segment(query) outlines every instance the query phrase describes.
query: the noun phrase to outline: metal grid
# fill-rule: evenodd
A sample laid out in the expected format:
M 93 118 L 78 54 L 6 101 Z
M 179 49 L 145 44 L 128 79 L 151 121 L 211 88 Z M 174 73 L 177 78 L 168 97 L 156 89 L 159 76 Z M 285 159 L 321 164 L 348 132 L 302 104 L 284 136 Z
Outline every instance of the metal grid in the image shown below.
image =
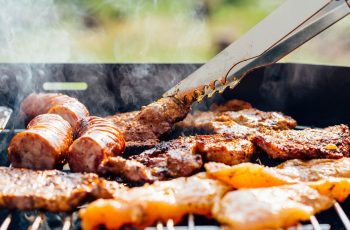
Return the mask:
M 194 215 L 190 214 L 187 219 L 187 224 L 184 226 L 175 226 L 174 222 L 171 218 L 167 221 L 165 227 L 162 222 L 158 222 L 155 227 L 149 227 L 145 229 L 150 230 L 184 230 L 182 229 L 195 230 L 193 229 L 202 230 L 206 229 L 213 230 L 217 230 L 221 228 L 219 226 L 211 225 L 199 225 L 195 223 L 195 219 Z M 46 216 L 44 212 L 36 212 L 35 214 L 27 217 L 26 218 L 30 225 L 28 229 L 32 230 L 47 229 L 49 228 L 47 222 L 48 217 Z M 298 224 L 297 226 L 288 228 L 288 229 L 292 230 L 296 229 L 301 230 L 307 230 L 311 229 L 318 230 L 326 230 L 331 229 L 331 224 L 320 224 L 318 220 L 315 216 L 311 216 L 310 220 L 310 224 Z M 350 220 L 341 206 L 338 202 L 335 202 L 333 207 L 338 216 L 342 223 L 345 229 L 350 230 Z M 0 132 L 11 132 L 8 130 L 4 130 L 7 123 L 11 115 L 12 110 L 6 107 L 0 107 Z M 73 229 L 73 224 L 74 214 L 66 214 L 62 219 L 60 229 L 64 230 L 68 230 Z M 14 215 L 12 212 L 9 212 L 6 217 L 1 223 L 0 230 L 5 230 L 9 229 Z M 309 127 L 299 126 L 296 128 L 300 130 L 307 128 Z M 260 164 L 262 164 L 260 159 L 258 157 L 257 162 Z

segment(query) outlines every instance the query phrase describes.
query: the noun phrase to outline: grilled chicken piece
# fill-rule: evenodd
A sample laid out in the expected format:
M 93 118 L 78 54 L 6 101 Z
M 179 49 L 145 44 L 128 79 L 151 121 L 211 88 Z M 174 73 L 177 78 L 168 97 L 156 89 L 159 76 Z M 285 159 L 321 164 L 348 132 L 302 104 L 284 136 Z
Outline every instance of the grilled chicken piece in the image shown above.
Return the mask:
M 339 125 L 321 129 L 290 130 L 278 131 L 265 130 L 263 133 L 255 135 L 252 141 L 267 153 L 271 158 L 286 159 L 296 159 L 294 158 L 302 159 L 325 158 L 340 158 L 344 156 L 349 156 L 350 142 L 349 128 L 345 125 Z
M 125 148 L 125 142 L 122 134 L 117 128 L 114 123 L 109 120 L 102 118 L 92 116 L 87 118 L 82 121 L 82 126 L 79 133 L 79 138 L 75 140 L 69 148 L 68 161 L 70 168 L 73 172 L 97 172 L 97 169 L 101 162 L 105 159 L 112 156 L 120 156 L 123 152 Z
M 94 174 L 67 173 L 56 170 L 34 171 L 26 169 L 20 169 L 4 167 L 0 167 L 0 207 L 8 209 L 33 210 L 36 209 L 57 212 L 74 210 L 85 202 L 93 200 L 97 198 L 113 198 L 123 187 L 115 182 L 108 182 L 99 178 Z
M 125 114 L 117 114 L 108 118 L 116 123 L 123 133 L 127 146 L 155 146 L 159 141 L 159 137 L 170 131 L 175 123 L 183 119 L 187 115 L 190 110 L 190 104 L 185 104 L 177 99 L 168 97 L 170 98 L 163 98 L 144 107 L 138 112 L 133 112 Z M 127 120 L 123 122 L 120 121 L 127 118 Z
M 62 167 L 65 162 L 68 149 L 73 140 L 73 136 L 72 129 L 69 123 L 60 116 L 55 114 L 43 114 L 34 118 L 28 125 L 26 130 L 15 135 L 11 141 L 8 149 L 9 159 L 11 162 L 13 167 L 17 167 L 35 169 L 52 169 Z
M 199 135 L 190 137 L 181 137 L 177 139 L 161 143 L 155 147 L 145 151 L 139 155 L 133 156 L 128 159 L 124 159 L 120 157 L 113 158 L 109 158 L 102 162 L 99 172 L 103 174 L 109 173 L 114 175 L 121 176 L 130 181 L 137 182 L 152 182 L 158 180 L 164 180 L 184 176 L 189 176 L 199 171 L 203 165 L 203 160 L 210 161 L 220 162 L 232 165 L 248 161 L 255 150 L 253 145 L 250 141 L 242 139 L 238 139 L 229 135 Z
M 179 222 L 183 216 L 190 213 L 208 216 L 211 216 L 211 211 L 213 204 L 219 200 L 230 188 L 218 181 L 206 178 L 205 174 L 201 173 L 191 177 L 185 178 L 179 178 L 169 181 L 157 182 L 151 185 L 147 185 L 130 189 L 120 193 L 114 200 L 99 200 L 92 203 L 86 208 L 80 211 L 80 216 L 82 220 L 82 227 L 87 230 L 92 229 L 96 229 L 102 225 L 109 229 L 117 229 L 127 224 L 131 224 L 141 228 L 153 224 L 157 221 L 161 221 L 165 223 L 168 219 L 173 219 L 175 223 Z
M 286 186 L 279 186 L 267 188 L 249 189 L 245 189 L 229 192 L 219 202 L 214 205 L 213 212 L 214 217 L 221 223 L 232 229 L 248 230 L 249 229 L 274 229 L 296 225 L 300 221 L 304 221 L 309 220 L 312 215 L 329 208 L 333 205 L 333 200 L 327 196 L 319 194 L 316 190 L 304 185 L 288 185 Z
M 33 93 L 26 97 L 23 101 L 20 107 L 20 112 L 23 117 L 28 121 L 37 116 L 38 115 L 48 113 L 61 115 L 65 120 L 69 122 L 72 127 L 74 132 L 79 128 L 80 124 L 80 120 L 85 117 L 89 116 L 89 113 L 86 107 L 80 102 L 76 99 L 63 94 L 51 93 L 41 93 L 37 94 Z
M 350 159 L 348 158 L 336 159 L 338 160 L 328 159 L 317 159 L 308 161 L 294 160 L 290 160 L 275 167 L 271 167 L 250 163 L 244 163 L 230 167 L 226 165 L 218 163 L 207 163 L 205 166 L 208 176 L 221 181 L 235 188 L 255 188 L 276 186 L 289 184 L 304 183 L 319 191 L 322 194 L 330 195 L 342 202 L 350 193 Z

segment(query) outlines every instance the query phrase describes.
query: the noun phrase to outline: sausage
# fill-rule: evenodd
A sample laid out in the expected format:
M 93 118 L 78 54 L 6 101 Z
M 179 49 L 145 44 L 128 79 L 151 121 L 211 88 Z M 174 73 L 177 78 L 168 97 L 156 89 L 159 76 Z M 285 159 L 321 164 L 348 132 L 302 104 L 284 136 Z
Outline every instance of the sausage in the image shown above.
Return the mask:
M 20 113 L 26 120 L 30 120 L 38 115 L 48 113 L 53 114 L 57 114 L 63 117 L 72 127 L 75 133 L 80 126 L 80 120 L 90 115 L 86 107 L 80 102 L 76 99 L 63 94 L 53 93 L 41 93 L 37 94 L 33 93 L 26 97 L 23 101 L 20 108 Z
M 80 137 L 73 142 L 69 149 L 68 156 L 68 161 L 70 168 L 73 172 L 96 172 L 101 162 L 105 159 L 111 156 L 117 156 L 121 155 L 125 148 L 125 142 L 121 131 L 115 126 L 113 122 L 108 119 L 92 116 L 85 119 L 83 119 L 81 129 L 79 133 Z
M 35 169 L 41 170 L 58 168 L 62 167 L 65 162 L 68 149 L 73 140 L 73 133 L 70 124 L 60 116 L 55 114 L 43 114 L 34 118 L 28 125 L 26 130 L 15 135 L 11 141 L 8 150 L 9 159 L 11 162 L 13 167 Z

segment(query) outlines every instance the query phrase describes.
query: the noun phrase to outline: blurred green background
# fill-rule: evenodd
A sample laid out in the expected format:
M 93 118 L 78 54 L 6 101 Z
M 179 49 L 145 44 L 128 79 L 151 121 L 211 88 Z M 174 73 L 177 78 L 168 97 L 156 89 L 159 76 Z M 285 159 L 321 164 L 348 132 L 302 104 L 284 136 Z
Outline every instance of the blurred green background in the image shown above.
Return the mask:
M 0 0 L 0 47 L 0 61 L 5 62 L 144 62 L 205 62 L 252 27 L 281 4 L 284 0 L 148 0 L 73 0 Z M 350 65 L 350 16 L 340 22 L 287 57 L 283 61 L 330 64 Z

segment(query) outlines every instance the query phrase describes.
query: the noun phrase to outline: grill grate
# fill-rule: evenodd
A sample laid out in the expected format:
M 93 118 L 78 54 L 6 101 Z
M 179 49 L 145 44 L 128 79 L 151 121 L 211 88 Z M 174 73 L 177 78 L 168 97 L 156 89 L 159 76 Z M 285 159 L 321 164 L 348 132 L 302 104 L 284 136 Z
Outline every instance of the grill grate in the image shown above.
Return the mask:
M 162 222 L 158 222 L 155 227 L 149 227 L 145 229 L 150 230 L 161 230 L 165 229 L 170 230 L 184 230 L 182 229 L 195 230 L 193 229 L 202 230 L 206 229 L 213 230 L 217 230 L 221 228 L 219 226 L 211 225 L 196 224 L 194 215 L 190 214 L 187 219 L 187 223 L 180 226 L 175 226 L 173 220 L 171 219 L 167 221 L 165 227 Z M 34 230 L 43 229 L 48 229 L 50 228 L 47 222 L 50 217 L 43 212 L 35 212 L 26 217 L 26 221 L 31 223 L 28 229 Z M 332 228 L 331 224 L 320 224 L 319 220 L 314 215 L 310 219 L 310 223 L 303 224 L 299 224 L 295 227 L 291 227 L 288 229 L 292 230 L 296 229 L 301 230 L 307 230 L 311 229 L 318 230 L 327 230 Z M 12 110 L 6 107 L 0 106 L 0 133 L 2 132 L 6 134 L 13 132 L 15 133 L 23 130 L 15 129 L 11 130 L 5 129 L 5 127 L 12 113 Z M 57 229 L 68 230 L 72 229 L 76 229 L 75 222 L 77 218 L 75 213 L 71 214 L 66 214 L 60 219 L 60 225 Z M 338 217 L 341 221 L 345 229 L 350 230 L 350 221 L 347 215 L 344 210 L 338 202 L 335 202 L 333 207 Z M 11 228 L 11 223 L 15 221 L 13 217 L 17 214 L 14 212 L 9 212 L 0 224 L 0 230 L 6 230 Z M 310 127 L 302 126 L 298 126 L 297 129 L 301 130 Z M 261 160 L 258 158 L 255 160 L 260 164 L 262 164 Z M 58 218 L 62 214 L 57 214 Z

